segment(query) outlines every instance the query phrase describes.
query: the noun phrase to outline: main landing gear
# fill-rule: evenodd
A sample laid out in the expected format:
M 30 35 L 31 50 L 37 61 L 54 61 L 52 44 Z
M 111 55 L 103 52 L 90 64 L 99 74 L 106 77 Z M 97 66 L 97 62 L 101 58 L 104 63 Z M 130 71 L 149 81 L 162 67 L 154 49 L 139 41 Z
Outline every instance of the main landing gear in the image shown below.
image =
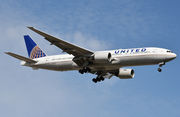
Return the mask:
M 106 80 L 104 79 L 106 78 L 102 77 L 103 76 L 99 74 L 97 77 L 92 79 L 93 82 L 96 83 L 102 81 Z M 84 68 L 79 70 L 79 73 L 83 74 L 89 72 L 91 72 L 91 69 L 88 67 L 84 67 Z
M 100 75 L 98 76 L 96 77 L 98 78 L 94 78 L 91 80 L 95 83 L 102 81 L 104 81 L 106 79 Z
M 163 62 L 159 63 L 159 68 L 157 69 L 160 73 L 162 70 L 160 67 L 161 67 L 166 64 L 164 63 L 166 62 Z
M 88 67 L 84 67 L 84 68 L 79 70 L 79 73 L 83 74 L 89 72 L 91 72 L 91 69 Z

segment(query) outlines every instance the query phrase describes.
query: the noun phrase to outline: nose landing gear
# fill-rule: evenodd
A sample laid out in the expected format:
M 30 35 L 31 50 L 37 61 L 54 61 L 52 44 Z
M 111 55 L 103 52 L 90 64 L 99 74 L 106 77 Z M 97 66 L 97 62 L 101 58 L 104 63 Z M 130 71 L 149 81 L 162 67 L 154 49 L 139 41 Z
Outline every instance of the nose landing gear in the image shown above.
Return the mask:
M 160 72 L 163 70 L 160 68 L 156 69 Z
M 159 63 L 159 68 L 157 69 L 160 73 L 162 70 L 160 67 L 161 67 L 166 64 L 164 63 L 166 62 L 163 62 Z

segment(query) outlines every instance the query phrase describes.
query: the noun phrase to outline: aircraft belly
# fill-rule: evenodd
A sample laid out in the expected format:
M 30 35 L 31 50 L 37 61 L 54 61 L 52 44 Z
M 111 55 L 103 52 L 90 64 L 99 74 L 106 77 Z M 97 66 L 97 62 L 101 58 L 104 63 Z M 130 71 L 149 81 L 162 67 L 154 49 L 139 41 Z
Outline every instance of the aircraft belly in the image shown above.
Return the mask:
M 49 63 L 37 65 L 35 66 L 40 68 L 42 69 L 45 69 L 59 71 L 66 71 L 73 70 L 72 67 L 72 63 L 74 62 L 71 61 L 69 62 L 59 62 Z

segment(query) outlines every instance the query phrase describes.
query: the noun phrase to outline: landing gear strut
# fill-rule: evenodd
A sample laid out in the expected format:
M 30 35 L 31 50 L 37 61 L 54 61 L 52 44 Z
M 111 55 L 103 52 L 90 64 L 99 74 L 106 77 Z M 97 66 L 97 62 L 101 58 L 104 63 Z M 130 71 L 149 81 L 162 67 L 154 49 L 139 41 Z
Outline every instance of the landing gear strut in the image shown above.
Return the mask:
M 160 67 L 161 67 L 166 64 L 164 63 L 166 62 L 163 62 L 159 63 L 159 68 L 157 69 L 160 73 L 162 70 Z

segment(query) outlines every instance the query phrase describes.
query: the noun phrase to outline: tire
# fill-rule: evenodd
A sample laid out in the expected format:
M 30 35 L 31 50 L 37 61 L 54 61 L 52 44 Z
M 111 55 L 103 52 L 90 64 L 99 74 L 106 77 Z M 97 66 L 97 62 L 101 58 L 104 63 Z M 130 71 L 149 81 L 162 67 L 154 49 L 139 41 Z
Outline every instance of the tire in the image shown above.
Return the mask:
M 160 72 L 163 70 L 160 68 L 156 69 Z

